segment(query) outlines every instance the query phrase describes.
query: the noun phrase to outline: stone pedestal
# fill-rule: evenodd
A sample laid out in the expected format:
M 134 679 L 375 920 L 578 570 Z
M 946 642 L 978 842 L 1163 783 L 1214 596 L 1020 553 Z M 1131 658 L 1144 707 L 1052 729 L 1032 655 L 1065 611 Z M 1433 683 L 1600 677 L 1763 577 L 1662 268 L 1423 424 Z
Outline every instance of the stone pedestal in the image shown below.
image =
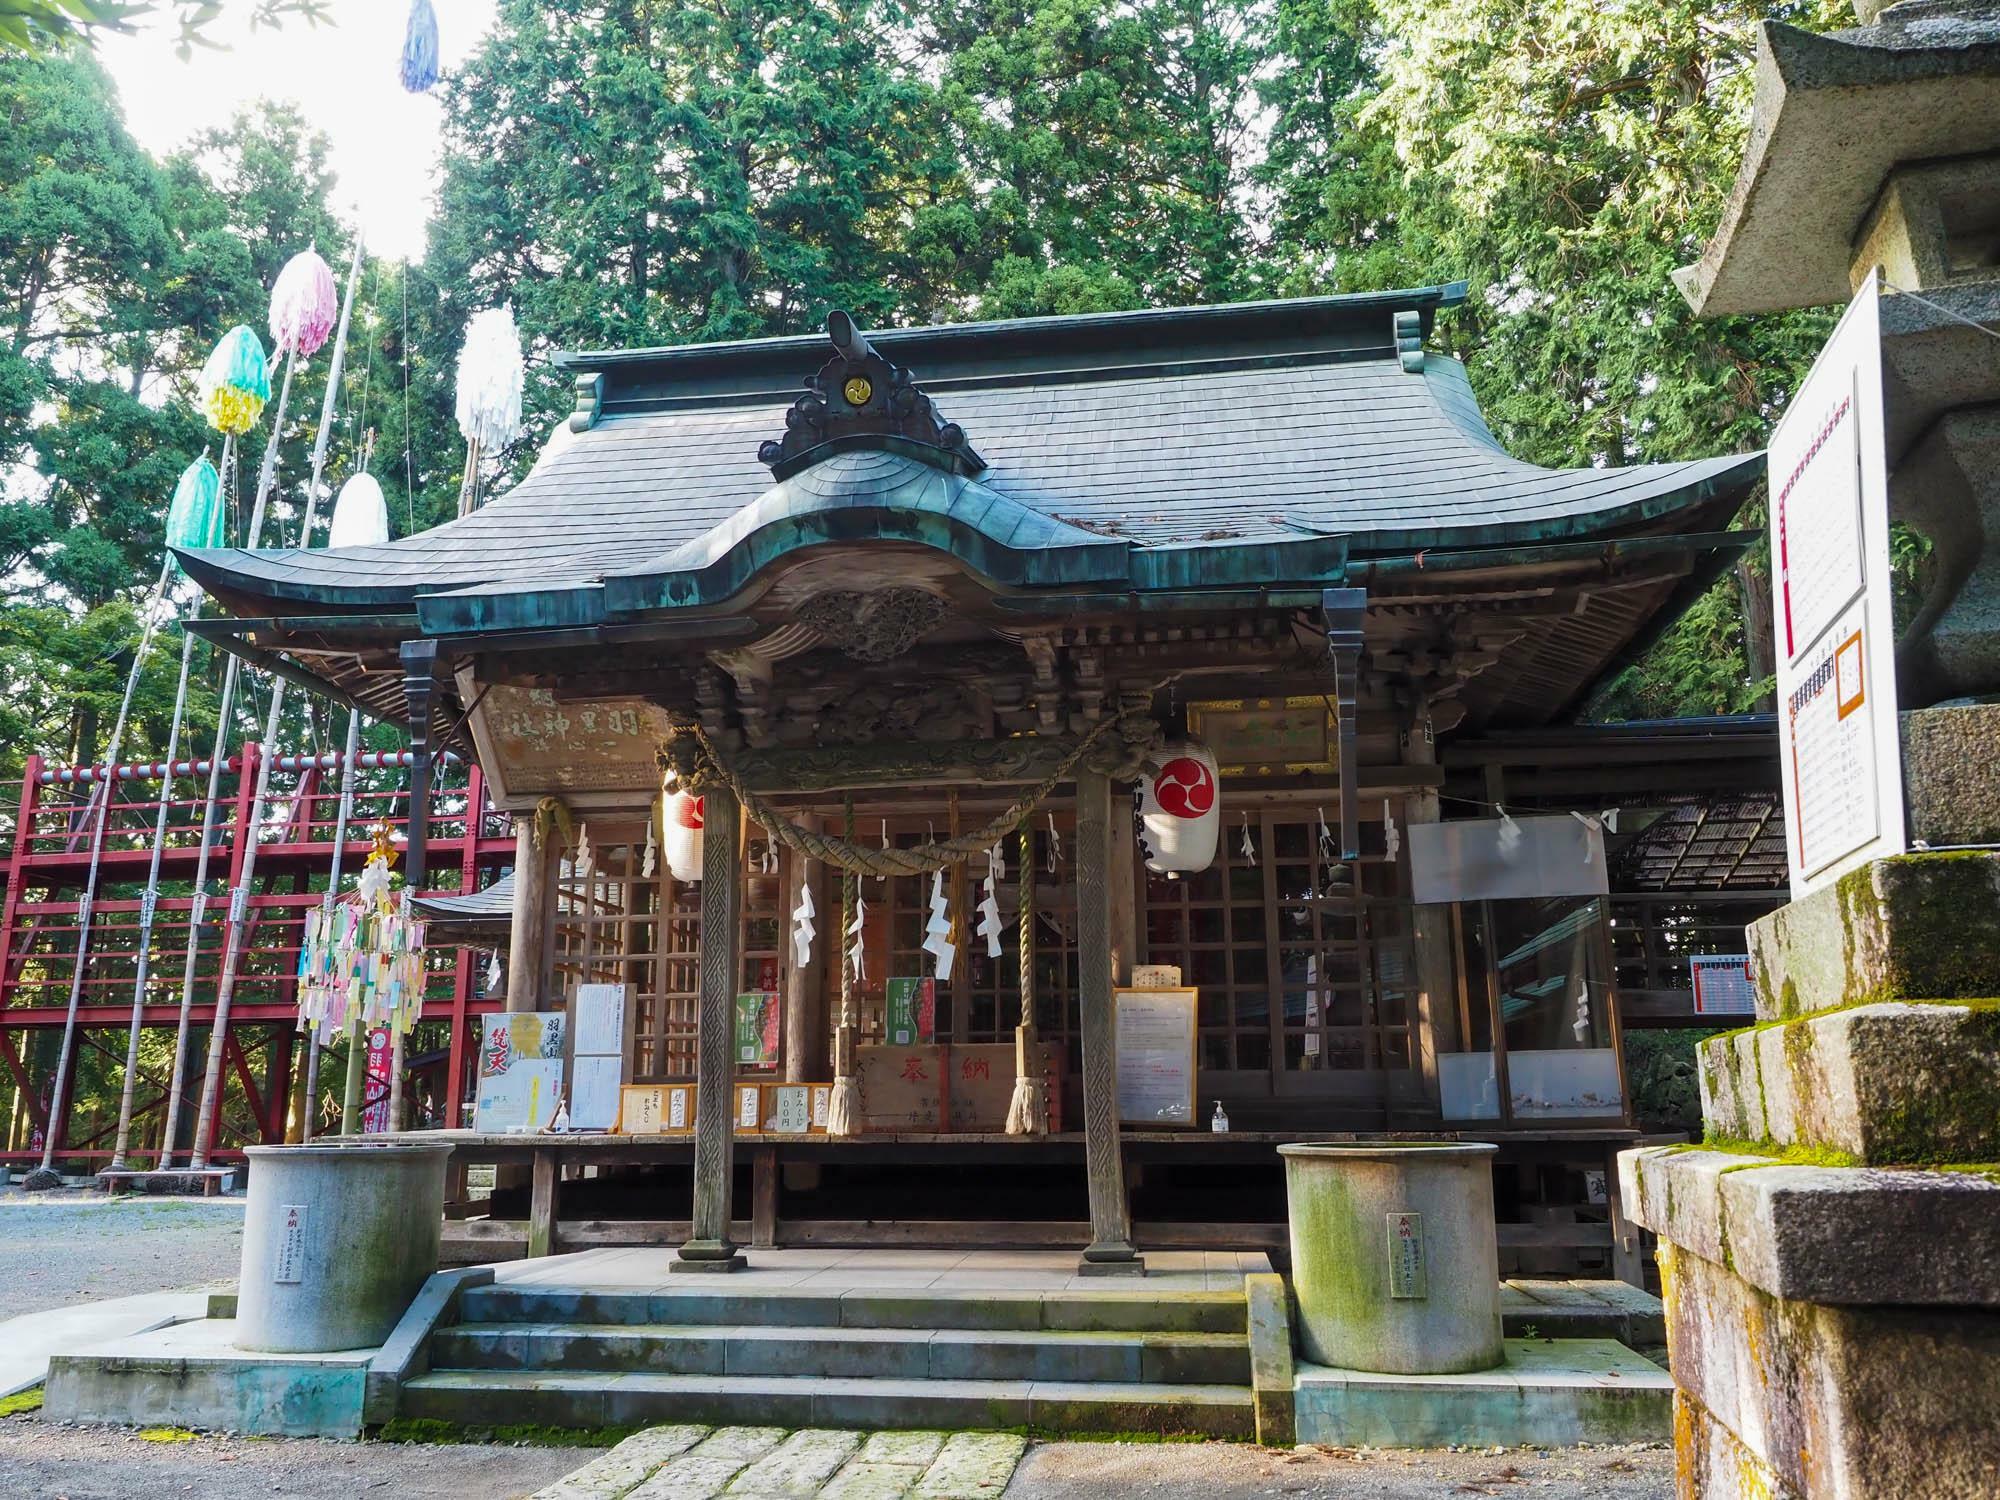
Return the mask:
M 1683 1497 L 1965 1497 L 2000 1495 L 2000 998 L 2000 855 L 1923 853 L 1872 863 L 1749 928 L 1760 1024 L 1704 1043 L 1699 1063 L 1709 1149 L 1653 1148 L 1621 1157 L 1622 1196 L 1632 1218 L 1659 1235 Z

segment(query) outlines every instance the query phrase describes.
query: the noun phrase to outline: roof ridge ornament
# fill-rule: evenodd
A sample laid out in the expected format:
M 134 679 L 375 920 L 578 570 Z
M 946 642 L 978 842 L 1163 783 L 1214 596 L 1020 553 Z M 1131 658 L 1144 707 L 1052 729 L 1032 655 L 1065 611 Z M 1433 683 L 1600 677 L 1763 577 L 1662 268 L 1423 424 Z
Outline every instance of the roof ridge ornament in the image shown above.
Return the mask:
M 835 353 L 805 384 L 805 389 L 787 413 L 783 440 L 766 440 L 759 446 L 759 458 L 780 481 L 833 454 L 858 448 L 876 448 L 901 453 L 969 478 L 987 468 L 985 460 L 970 446 L 961 427 L 944 419 L 907 371 L 882 356 L 845 311 L 835 310 L 828 315 L 826 330 Z

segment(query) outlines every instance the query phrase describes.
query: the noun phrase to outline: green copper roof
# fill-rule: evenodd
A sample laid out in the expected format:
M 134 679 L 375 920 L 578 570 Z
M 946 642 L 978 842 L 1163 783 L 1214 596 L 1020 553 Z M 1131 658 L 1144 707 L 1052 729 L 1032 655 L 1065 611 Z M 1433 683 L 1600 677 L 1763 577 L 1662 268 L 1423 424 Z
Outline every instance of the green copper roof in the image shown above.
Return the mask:
M 586 431 L 558 430 L 530 476 L 471 516 L 379 548 L 187 552 L 188 572 L 242 612 L 415 609 L 427 635 L 590 624 L 731 601 L 765 568 L 801 547 L 882 540 L 933 546 L 1005 590 L 1106 594 L 1339 584 L 1357 567 L 1430 549 L 1522 548 L 1672 530 L 1718 531 L 1762 470 L 1761 455 L 1619 469 L 1548 470 L 1508 457 L 1485 426 L 1460 365 L 1413 349 L 1432 313 L 1463 295 L 1455 286 L 1352 297 L 869 333 L 881 352 L 907 366 L 990 465 L 976 480 L 942 470 L 892 442 L 837 453 L 775 485 L 756 455 L 828 348 L 820 337 L 569 358 L 572 367 L 602 372 Z

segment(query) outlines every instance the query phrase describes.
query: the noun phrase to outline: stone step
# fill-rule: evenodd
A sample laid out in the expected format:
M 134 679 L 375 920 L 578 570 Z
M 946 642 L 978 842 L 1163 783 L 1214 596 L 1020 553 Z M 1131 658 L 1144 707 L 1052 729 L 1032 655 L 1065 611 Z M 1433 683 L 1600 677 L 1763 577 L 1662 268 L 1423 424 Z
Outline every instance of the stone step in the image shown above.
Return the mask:
M 436 1370 L 405 1383 L 399 1398 L 399 1415 L 477 1425 L 492 1423 L 500 1411 L 512 1422 L 581 1428 L 685 1422 L 883 1429 L 986 1429 L 1031 1426 L 1054 1431 L 1181 1433 L 1248 1439 L 1256 1432 L 1252 1392 L 1246 1386 L 1044 1381 L 867 1379 L 518 1371 Z
M 1242 1291 L 1015 1291 L 958 1288 L 926 1290 L 735 1290 L 705 1285 L 690 1291 L 621 1291 L 498 1285 L 468 1290 L 461 1300 L 461 1318 L 470 1323 L 596 1324 L 805 1328 L 809 1327 L 1225 1333 L 1246 1333 L 1246 1302 Z
M 621 1324 L 478 1323 L 440 1330 L 431 1340 L 430 1363 L 434 1369 L 533 1371 L 645 1371 L 662 1374 L 1189 1384 L 1248 1384 L 1249 1348 L 1244 1334 L 1163 1332 L 796 1327 L 640 1326 Z

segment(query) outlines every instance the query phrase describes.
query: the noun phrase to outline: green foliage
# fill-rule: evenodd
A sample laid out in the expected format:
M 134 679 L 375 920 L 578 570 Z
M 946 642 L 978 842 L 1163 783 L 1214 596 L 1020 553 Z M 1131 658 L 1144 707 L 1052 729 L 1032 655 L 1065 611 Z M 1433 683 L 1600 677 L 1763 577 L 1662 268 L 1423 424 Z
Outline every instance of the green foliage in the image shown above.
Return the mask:
M 35 55 L 90 45 L 101 32 L 129 33 L 166 8 L 174 15 L 175 52 L 185 61 L 196 46 L 213 46 L 207 31 L 222 14 L 223 6 L 215 0 L 179 0 L 167 7 L 157 0 L 0 0 L 0 58 L 12 53 Z M 327 18 L 330 8 L 320 0 L 253 0 L 250 12 L 252 26 L 275 25 L 289 15 L 314 23 Z

